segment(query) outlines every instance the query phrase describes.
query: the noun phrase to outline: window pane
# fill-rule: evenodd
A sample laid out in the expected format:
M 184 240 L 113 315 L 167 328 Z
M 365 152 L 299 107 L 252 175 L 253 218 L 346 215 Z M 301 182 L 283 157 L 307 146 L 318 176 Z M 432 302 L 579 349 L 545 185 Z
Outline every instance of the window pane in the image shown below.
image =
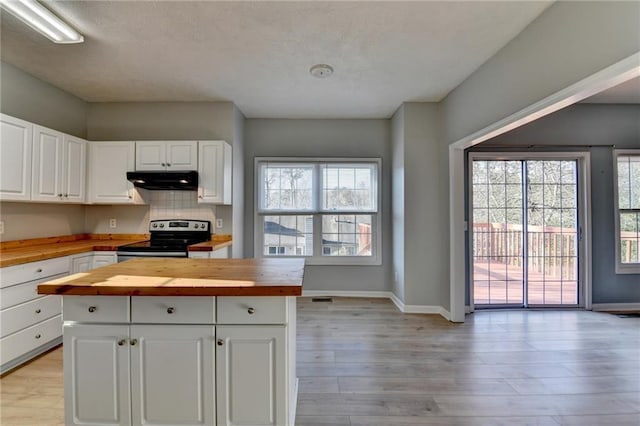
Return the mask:
M 640 262 L 639 246 L 640 244 L 640 213 L 620 213 L 620 247 L 621 263 L 636 263 Z
M 322 256 L 372 256 L 372 225 L 373 215 L 322 215 Z
M 620 155 L 617 160 L 619 209 L 640 209 L 640 156 L 624 156 Z
M 266 210 L 281 210 L 296 211 L 313 210 L 313 165 L 297 164 L 266 163 L 261 165 L 262 189 L 261 209 Z
M 377 164 L 330 164 L 322 165 L 322 209 L 336 211 L 377 211 L 376 190 L 376 176 Z
M 266 256 L 309 256 L 313 255 L 313 216 L 309 215 L 284 215 L 280 216 L 263 216 L 263 230 L 264 234 L 263 243 L 263 254 Z

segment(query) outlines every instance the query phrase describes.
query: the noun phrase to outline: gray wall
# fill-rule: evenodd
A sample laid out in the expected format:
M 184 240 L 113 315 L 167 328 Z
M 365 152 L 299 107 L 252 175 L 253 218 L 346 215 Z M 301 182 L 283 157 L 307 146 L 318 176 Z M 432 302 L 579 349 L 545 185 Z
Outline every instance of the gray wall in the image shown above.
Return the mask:
M 88 104 L 82 100 L 5 62 L 0 62 L 0 112 L 72 135 L 83 138 L 87 136 L 86 117 Z
M 393 185 L 393 193 L 394 247 L 394 268 L 403 262 L 402 272 L 394 270 L 402 280 L 397 287 L 403 286 L 403 300 L 406 305 L 423 305 L 448 307 L 448 247 L 446 243 L 448 236 L 448 218 L 442 205 L 448 194 L 442 191 L 447 178 L 442 174 L 446 167 L 441 158 L 442 123 L 439 105 L 431 103 L 405 103 L 392 119 Z M 402 195 L 396 192 L 403 191 Z
M 390 120 L 297 120 L 275 119 L 247 119 L 245 127 L 245 245 L 245 256 L 253 257 L 254 241 L 254 158 L 266 156 L 303 157 L 382 157 L 382 256 L 383 262 L 382 266 L 308 266 L 305 271 L 305 290 L 390 291 L 391 249 L 391 200 L 390 195 L 391 183 Z
M 502 119 L 631 55 L 640 51 L 640 2 L 601 1 L 597 2 L 561 1 L 552 5 L 517 36 L 448 95 L 444 102 L 447 142 L 452 143 Z
M 392 167 L 392 253 L 393 257 L 392 268 L 392 291 L 404 304 L 405 298 L 405 294 L 404 290 L 405 282 L 405 264 L 404 249 L 405 227 L 405 131 L 405 107 L 403 104 L 395 113 L 391 120 L 391 145 Z
M 40 203 L 25 203 L 3 202 L 0 205 L 2 219 L 5 223 L 5 232 L 0 237 L 0 241 L 6 241 L 48 237 L 82 233 L 85 233 L 85 207 L 81 205 L 67 205 Z
M 87 127 L 88 139 L 92 141 L 119 140 L 213 140 L 222 139 L 234 145 L 235 118 L 237 114 L 233 103 L 225 102 L 135 102 L 131 103 L 90 103 L 87 116 Z M 233 210 L 231 206 L 216 206 L 215 211 L 216 217 L 223 219 L 224 227 L 215 231 L 221 234 L 231 234 L 233 229 Z M 137 232 L 132 229 L 123 228 L 122 232 Z M 234 157 L 238 157 L 234 151 Z
M 0 62 L 0 112 L 80 137 L 86 137 L 86 121 L 87 103 L 5 62 Z M 37 203 L 0 202 L 0 212 L 5 223 L 5 233 L 0 236 L 0 240 L 5 241 L 53 236 L 84 232 L 84 205 L 60 205 Z
M 640 148 L 640 105 L 613 105 L 579 104 L 567 108 L 500 136 L 478 146 L 482 147 L 508 145 L 615 145 L 617 149 Z M 615 243 L 613 185 L 613 165 L 612 148 L 604 147 L 595 147 L 590 149 L 591 155 L 592 254 L 593 262 L 592 271 L 593 303 L 640 303 L 640 274 L 615 274 Z
M 234 129 L 233 152 L 232 205 L 232 233 L 234 242 L 232 248 L 232 257 L 237 258 L 244 258 L 244 184 L 245 165 L 244 160 L 244 132 L 245 118 L 242 112 L 238 108 L 234 106 L 234 116 L 233 121 Z M 218 209 L 223 211 L 227 208 Z

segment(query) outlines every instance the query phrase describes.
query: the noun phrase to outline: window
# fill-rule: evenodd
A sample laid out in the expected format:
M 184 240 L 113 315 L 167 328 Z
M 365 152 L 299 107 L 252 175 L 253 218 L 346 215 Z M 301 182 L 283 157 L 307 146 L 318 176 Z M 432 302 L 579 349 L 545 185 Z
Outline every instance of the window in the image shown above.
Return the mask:
M 329 159 L 287 159 L 257 158 L 256 163 L 256 255 L 263 257 L 304 256 L 310 264 L 380 264 L 379 159 L 347 159 L 343 160 Z
M 616 273 L 640 273 L 640 172 L 640 150 L 614 150 L 615 203 L 616 213 Z

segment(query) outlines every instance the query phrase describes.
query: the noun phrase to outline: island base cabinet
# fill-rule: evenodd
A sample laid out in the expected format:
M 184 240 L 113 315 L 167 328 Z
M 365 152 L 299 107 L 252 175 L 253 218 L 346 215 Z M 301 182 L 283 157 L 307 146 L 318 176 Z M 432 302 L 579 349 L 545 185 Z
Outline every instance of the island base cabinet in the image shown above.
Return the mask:
M 131 325 L 131 332 L 131 351 L 132 415 L 133 425 L 190 425 L 215 426 L 214 365 L 214 326 L 147 325 Z
M 214 326 L 150 325 L 100 325 L 64 324 L 64 339 L 65 425 L 71 425 L 128 425 L 148 425 L 215 426 L 214 365 Z
M 291 424 L 288 418 L 287 386 L 286 365 L 286 326 L 262 326 L 220 326 L 216 327 L 217 349 L 216 355 L 217 381 L 217 426 L 273 425 L 282 426 Z
M 63 343 L 64 347 L 63 359 L 65 398 L 65 425 L 111 425 L 126 426 L 131 425 L 130 404 L 129 327 L 114 325 L 74 325 L 64 325 Z

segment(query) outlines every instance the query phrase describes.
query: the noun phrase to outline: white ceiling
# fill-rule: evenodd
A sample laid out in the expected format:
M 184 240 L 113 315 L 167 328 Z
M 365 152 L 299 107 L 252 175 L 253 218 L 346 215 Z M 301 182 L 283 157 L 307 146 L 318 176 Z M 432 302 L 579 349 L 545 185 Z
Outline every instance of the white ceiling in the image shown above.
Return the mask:
M 78 45 L 55 45 L 6 13 L 2 14 L 0 56 L 6 61 L 87 101 L 94 102 L 132 101 L 232 101 L 249 117 L 328 118 L 389 118 L 403 101 L 439 101 L 543 12 L 552 2 L 493 1 L 441 2 L 327 2 L 305 1 L 292 2 L 132 1 L 57 1 L 45 3 L 85 36 L 85 43 Z M 334 66 L 335 74 L 326 80 L 310 77 L 309 68 L 318 62 Z

